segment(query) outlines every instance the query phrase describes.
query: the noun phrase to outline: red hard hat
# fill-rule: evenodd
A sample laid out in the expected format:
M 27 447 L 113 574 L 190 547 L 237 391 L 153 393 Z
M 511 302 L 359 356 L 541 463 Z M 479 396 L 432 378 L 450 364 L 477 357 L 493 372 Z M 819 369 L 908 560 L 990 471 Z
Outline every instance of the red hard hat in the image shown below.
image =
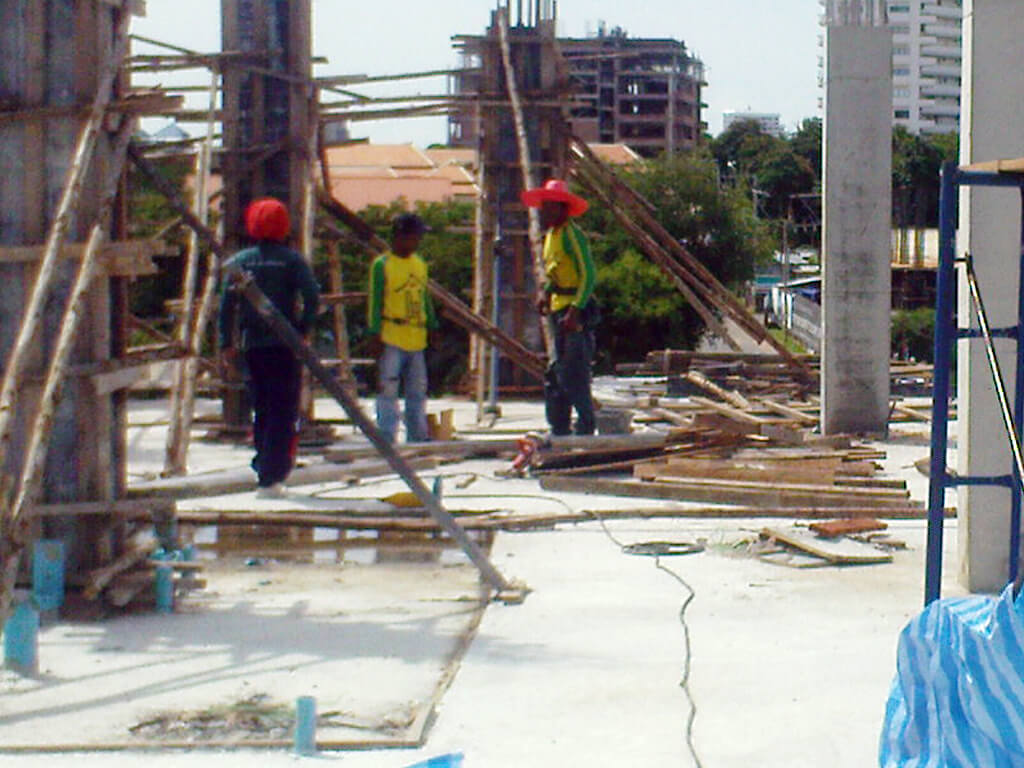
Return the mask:
M 255 200 L 248 207 L 245 215 L 246 229 L 249 236 L 255 240 L 263 240 L 282 241 L 286 239 L 290 231 L 290 219 L 287 209 L 281 201 L 275 198 L 269 197 Z

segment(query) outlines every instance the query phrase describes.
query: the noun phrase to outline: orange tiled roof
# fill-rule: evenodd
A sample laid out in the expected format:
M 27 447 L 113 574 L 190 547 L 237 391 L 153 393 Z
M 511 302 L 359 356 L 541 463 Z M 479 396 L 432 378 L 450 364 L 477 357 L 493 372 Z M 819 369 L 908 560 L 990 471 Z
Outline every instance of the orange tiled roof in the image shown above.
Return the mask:
M 397 171 L 405 169 L 418 169 L 431 170 L 436 164 L 423 151 L 411 144 L 372 144 L 360 142 L 354 142 L 327 148 L 326 152 L 328 164 L 332 167 L 360 167 L 391 168 Z

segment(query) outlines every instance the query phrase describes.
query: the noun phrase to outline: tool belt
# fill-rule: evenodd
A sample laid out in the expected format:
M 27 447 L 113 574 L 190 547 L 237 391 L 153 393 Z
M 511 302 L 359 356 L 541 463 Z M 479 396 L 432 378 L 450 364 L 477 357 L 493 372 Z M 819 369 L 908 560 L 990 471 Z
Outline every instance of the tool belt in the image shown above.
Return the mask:
M 382 320 L 399 325 L 404 325 L 416 327 L 425 327 L 425 322 L 416 322 L 405 319 L 386 316 L 382 316 Z
M 578 287 L 568 287 L 552 286 L 548 288 L 548 292 L 559 295 L 575 295 L 578 291 Z

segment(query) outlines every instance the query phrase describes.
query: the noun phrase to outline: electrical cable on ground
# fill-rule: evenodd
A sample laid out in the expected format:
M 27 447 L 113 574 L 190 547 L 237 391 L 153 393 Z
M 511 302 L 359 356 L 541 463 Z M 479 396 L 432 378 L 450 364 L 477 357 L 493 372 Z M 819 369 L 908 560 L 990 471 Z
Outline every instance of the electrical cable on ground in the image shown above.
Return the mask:
M 655 557 L 655 568 L 665 572 L 681 585 L 688 592 L 678 613 L 684 636 L 684 657 L 683 672 L 679 685 L 686 697 L 689 707 L 689 712 L 686 724 L 686 742 L 696 768 L 704 768 L 693 741 L 693 726 L 697 712 L 697 706 L 689 686 L 691 670 L 691 644 L 690 633 L 685 614 L 696 595 L 695 589 L 682 577 L 661 563 L 662 556 L 675 556 L 702 553 L 705 549 L 703 544 L 688 542 L 654 541 L 629 544 L 624 544 L 612 534 L 603 518 L 592 510 L 587 511 L 601 526 L 606 536 L 626 554 Z

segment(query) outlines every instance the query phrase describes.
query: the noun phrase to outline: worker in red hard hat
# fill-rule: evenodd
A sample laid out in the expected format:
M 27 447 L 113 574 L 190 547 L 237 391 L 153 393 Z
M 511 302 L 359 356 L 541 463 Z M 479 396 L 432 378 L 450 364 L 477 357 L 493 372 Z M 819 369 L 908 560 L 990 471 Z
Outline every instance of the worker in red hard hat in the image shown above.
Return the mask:
M 297 442 L 301 372 L 300 364 L 292 351 L 272 332 L 252 306 L 225 282 L 221 296 L 219 319 L 219 338 L 225 367 L 236 368 L 243 357 L 249 373 L 248 381 L 254 412 L 253 432 L 255 453 L 252 465 L 258 476 L 258 495 L 271 497 L 283 495 L 283 484 L 293 465 Z M 222 268 L 225 275 L 238 268 L 250 274 L 258 287 L 303 336 L 311 330 L 316 317 L 319 300 L 319 289 L 310 267 L 303 256 L 286 245 L 290 230 L 290 218 L 285 204 L 274 198 L 262 198 L 252 202 L 245 211 L 246 232 L 255 243 L 231 257 Z M 235 338 L 236 323 L 240 332 L 240 339 Z M 301 313 L 297 310 L 301 299 Z
M 595 280 L 595 267 L 584 235 L 573 220 L 589 208 L 586 200 L 570 192 L 565 181 L 551 178 L 541 187 L 525 190 L 520 197 L 525 206 L 540 209 L 541 225 L 546 231 L 543 249 L 543 260 L 547 281 L 538 293 L 536 305 L 539 312 L 548 317 L 554 337 L 554 354 L 545 376 L 545 398 L 546 416 L 553 435 L 566 435 L 573 431 L 579 435 L 594 434 L 595 421 L 591 390 L 591 364 L 595 348 L 595 329 L 599 321 L 599 310 L 593 295 Z M 571 430 L 572 409 L 576 411 L 575 427 Z

